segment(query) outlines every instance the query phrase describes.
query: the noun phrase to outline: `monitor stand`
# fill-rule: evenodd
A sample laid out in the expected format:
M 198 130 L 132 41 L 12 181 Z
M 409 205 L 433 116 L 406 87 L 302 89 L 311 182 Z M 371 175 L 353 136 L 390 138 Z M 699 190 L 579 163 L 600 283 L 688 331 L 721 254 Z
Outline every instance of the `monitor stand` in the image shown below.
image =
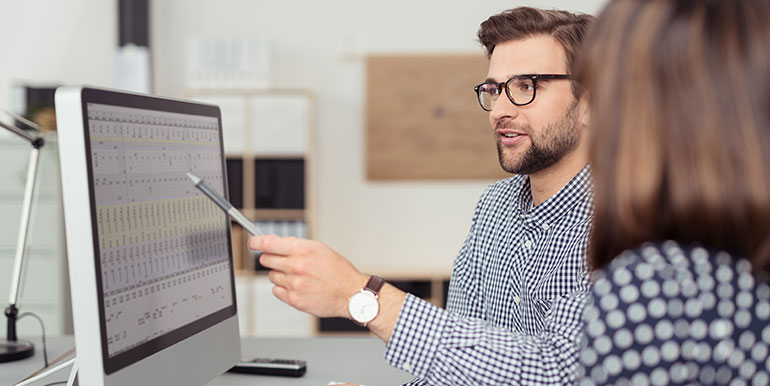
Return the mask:
M 76 358 L 73 364 L 66 386 L 79 386 L 77 374 L 78 370 L 78 362 Z

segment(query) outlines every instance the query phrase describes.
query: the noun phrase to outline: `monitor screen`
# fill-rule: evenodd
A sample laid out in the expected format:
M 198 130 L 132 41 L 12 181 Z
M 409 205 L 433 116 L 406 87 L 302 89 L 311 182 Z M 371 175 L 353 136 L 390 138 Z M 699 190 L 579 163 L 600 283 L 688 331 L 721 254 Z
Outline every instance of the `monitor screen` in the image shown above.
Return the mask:
M 93 99 L 85 91 L 83 99 L 88 171 L 98 288 L 104 369 L 109 374 L 193 335 L 235 314 L 235 306 L 229 218 L 218 207 L 196 189 L 185 174 L 190 172 L 202 178 L 213 188 L 227 198 L 226 181 L 219 110 L 213 106 L 201 106 L 172 101 L 163 101 L 144 106 L 145 99 L 127 96 L 111 101 L 109 93 Z M 97 95 L 98 90 L 84 90 Z

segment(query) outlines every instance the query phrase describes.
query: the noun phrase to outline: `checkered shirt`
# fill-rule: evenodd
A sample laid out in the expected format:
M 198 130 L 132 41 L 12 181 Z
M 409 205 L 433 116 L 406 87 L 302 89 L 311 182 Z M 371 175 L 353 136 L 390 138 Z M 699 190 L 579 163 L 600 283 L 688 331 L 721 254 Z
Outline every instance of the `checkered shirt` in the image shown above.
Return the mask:
M 590 167 L 586 167 L 555 195 L 540 205 L 533 207 L 528 176 L 520 175 L 496 182 L 488 187 L 477 205 L 470 231 L 455 261 L 446 311 L 408 294 L 384 355 L 390 364 L 418 376 L 411 385 L 493 385 L 516 384 L 560 384 L 573 383 L 578 354 L 577 341 L 582 328 L 582 311 L 590 290 L 585 260 L 592 210 Z

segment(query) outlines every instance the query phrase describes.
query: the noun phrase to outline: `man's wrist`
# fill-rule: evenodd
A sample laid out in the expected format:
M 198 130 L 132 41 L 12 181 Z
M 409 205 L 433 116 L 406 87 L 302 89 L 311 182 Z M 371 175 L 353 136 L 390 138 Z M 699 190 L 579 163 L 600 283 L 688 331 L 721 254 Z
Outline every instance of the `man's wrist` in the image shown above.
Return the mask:
M 379 293 L 379 313 L 373 320 L 369 322 L 367 326 L 371 331 L 385 342 L 389 341 L 397 322 L 407 294 L 386 282 L 382 287 Z
M 402 291 L 386 282 L 380 288 L 377 299 L 379 309 L 377 315 L 370 321 L 366 325 L 373 333 L 387 343 L 391 336 L 395 327 L 406 297 L 406 292 Z M 342 315 L 347 318 L 352 319 L 349 309 L 350 298 L 363 289 L 370 280 L 370 275 L 359 274 L 361 276 L 351 281 L 356 283 L 345 300 Z

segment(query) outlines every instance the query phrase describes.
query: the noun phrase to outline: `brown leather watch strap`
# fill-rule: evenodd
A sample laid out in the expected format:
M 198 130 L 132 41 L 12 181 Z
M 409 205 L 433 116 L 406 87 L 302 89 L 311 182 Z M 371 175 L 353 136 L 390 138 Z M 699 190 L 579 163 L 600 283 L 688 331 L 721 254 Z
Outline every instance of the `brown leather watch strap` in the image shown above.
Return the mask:
M 366 290 L 368 290 L 377 295 L 384 284 L 385 282 L 382 278 L 372 275 L 364 288 Z

